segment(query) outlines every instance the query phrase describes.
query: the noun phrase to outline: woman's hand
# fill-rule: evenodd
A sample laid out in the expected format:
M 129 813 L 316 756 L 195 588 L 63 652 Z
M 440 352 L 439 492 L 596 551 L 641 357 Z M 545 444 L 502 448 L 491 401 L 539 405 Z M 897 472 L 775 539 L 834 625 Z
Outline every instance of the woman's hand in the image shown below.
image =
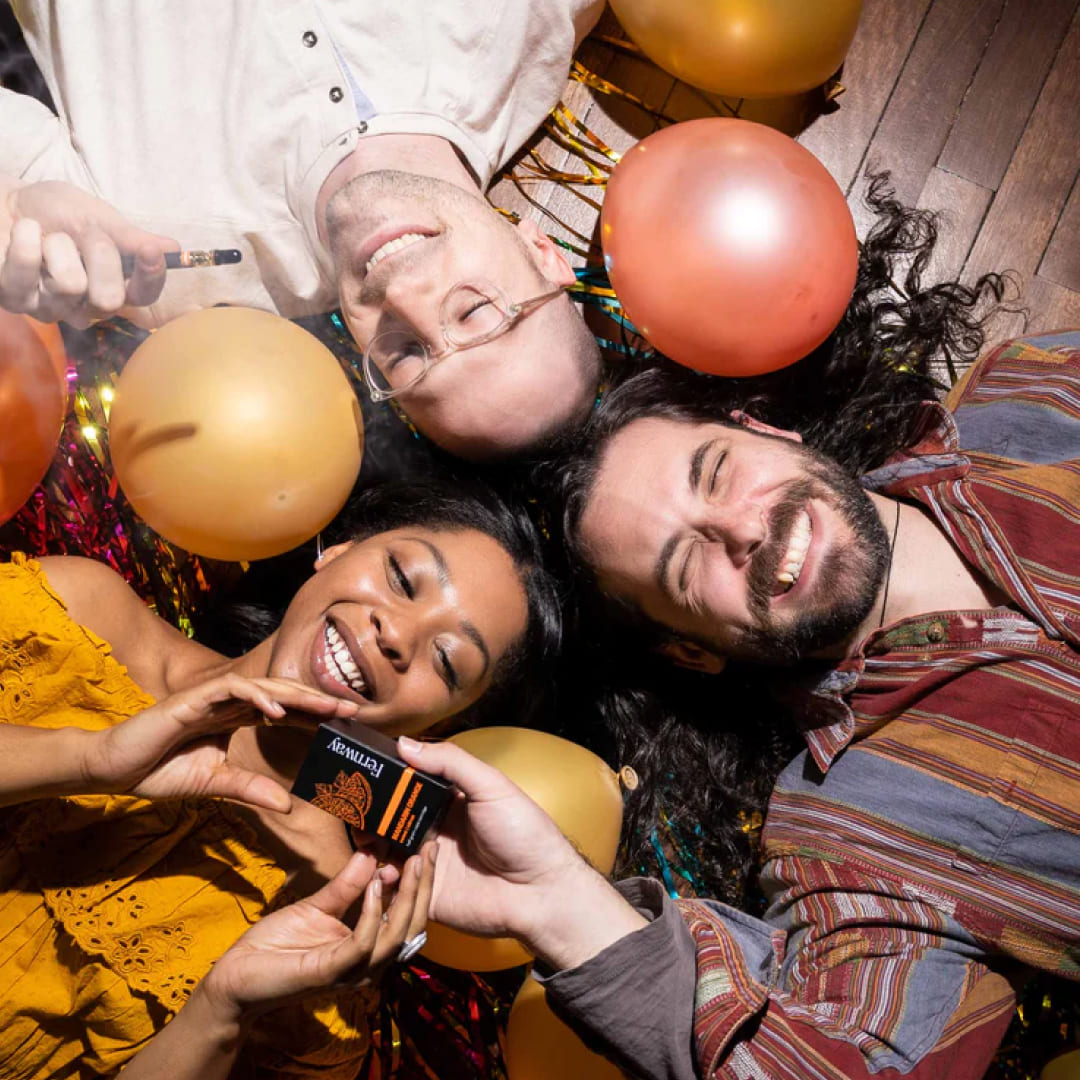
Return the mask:
M 402 944 L 420 933 L 425 924 L 433 883 L 435 844 L 430 844 L 402 868 L 396 895 L 383 915 L 388 886 L 397 875 L 391 868 L 382 868 L 376 877 L 376 860 L 370 855 L 356 854 L 330 882 L 312 896 L 263 918 L 226 951 L 196 988 L 186 1005 L 125 1067 L 124 1076 L 133 1080 L 158 1080 L 163 1077 L 223 1080 L 232 1075 L 251 1021 L 269 1009 L 328 986 L 374 981 L 399 954 Z M 363 907 L 353 930 L 342 919 L 366 889 Z
M 240 1022 L 291 999 L 334 984 L 365 984 L 376 981 L 388 965 L 396 960 L 403 944 L 420 933 L 426 924 L 434 877 L 436 844 L 430 843 L 402 867 L 395 894 L 384 915 L 384 901 L 394 875 L 387 867 L 377 873 L 375 857 L 357 852 L 337 875 L 315 894 L 263 918 L 237 941 L 217 962 L 197 990 L 213 1007 L 214 1015 Z M 353 930 L 342 919 L 363 893 L 363 906 Z
M 292 804 L 289 794 L 271 778 L 238 767 L 228 759 L 229 736 L 237 727 L 265 722 L 315 727 L 323 718 L 354 716 L 357 706 L 291 680 L 266 678 L 247 678 L 230 673 L 171 696 L 123 722 L 85 738 L 82 765 L 83 793 L 124 793 L 154 799 L 200 796 L 223 798 L 286 813 Z

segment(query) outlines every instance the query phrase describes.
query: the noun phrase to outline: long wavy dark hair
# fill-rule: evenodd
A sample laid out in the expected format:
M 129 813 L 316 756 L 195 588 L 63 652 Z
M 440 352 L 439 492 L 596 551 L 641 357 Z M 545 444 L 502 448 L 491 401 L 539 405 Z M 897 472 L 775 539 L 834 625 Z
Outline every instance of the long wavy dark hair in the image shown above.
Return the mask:
M 538 534 L 527 514 L 482 484 L 447 480 L 375 485 L 356 494 L 323 533 L 325 544 L 362 540 L 382 532 L 407 527 L 424 527 L 441 533 L 474 529 L 491 537 L 510 555 L 526 596 L 528 616 L 524 635 L 497 663 L 490 686 L 478 701 L 454 717 L 460 727 L 498 721 L 526 726 L 544 709 L 545 688 L 550 686 L 550 669 L 559 651 L 563 627 L 558 584 L 543 562 Z M 277 628 L 295 592 L 311 575 L 316 553 L 313 541 L 281 556 L 255 563 L 238 585 L 195 619 L 195 636 L 200 642 L 227 655 L 236 656 L 255 646 Z
M 657 873 L 669 862 L 690 867 L 695 888 L 735 903 L 746 903 L 754 875 L 756 829 L 778 772 L 800 748 L 789 704 L 779 699 L 785 680 L 776 670 L 731 663 L 720 677 L 681 672 L 657 656 L 656 647 L 671 636 L 631 607 L 599 594 L 578 540 L 578 528 L 608 442 L 627 422 L 647 415 L 689 422 L 724 422 L 735 408 L 775 426 L 800 431 L 806 443 L 832 456 L 856 476 L 876 466 L 917 439 L 918 403 L 941 395 L 946 378 L 976 358 L 983 344 L 985 319 L 1006 293 L 1007 278 L 993 273 L 968 286 L 954 282 L 925 286 L 922 280 L 938 235 L 934 214 L 901 206 L 889 188 L 887 175 L 872 179 L 867 198 L 877 220 L 861 248 L 857 280 L 850 305 L 833 334 L 811 354 L 790 368 L 755 378 L 726 379 L 694 373 L 660 359 L 640 370 L 626 365 L 611 373 L 611 388 L 584 428 L 568 437 L 535 473 L 564 541 L 567 571 L 574 577 L 580 608 L 568 652 L 563 694 L 593 703 L 573 720 L 585 731 L 598 720 L 611 757 L 634 767 L 641 783 L 628 801 L 622 871 Z

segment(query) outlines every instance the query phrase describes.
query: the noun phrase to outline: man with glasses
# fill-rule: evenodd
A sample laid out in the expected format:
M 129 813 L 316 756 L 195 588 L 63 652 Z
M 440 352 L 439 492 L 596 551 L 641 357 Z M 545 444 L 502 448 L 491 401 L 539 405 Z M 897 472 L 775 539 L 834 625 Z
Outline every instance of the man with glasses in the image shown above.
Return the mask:
M 130 0 L 91 7 L 19 0 L 12 5 L 56 104 L 56 113 L 31 98 L 0 89 L 0 306 L 78 325 L 119 311 L 141 325 L 154 326 L 188 310 L 224 303 L 249 305 L 297 318 L 338 307 L 361 348 L 374 399 L 392 398 L 433 441 L 454 454 L 482 460 L 526 451 L 586 414 L 599 376 L 599 351 L 565 290 L 575 276 L 562 254 L 533 222 L 512 225 L 482 198 L 493 175 L 543 120 L 560 95 L 573 50 L 600 13 L 601 0 L 507 0 L 493 7 L 460 0 L 301 4 L 197 1 L 166 11 Z M 176 249 L 239 248 L 244 258 L 236 265 L 165 275 L 163 252 Z M 135 265 L 125 274 L 120 258 L 127 254 Z

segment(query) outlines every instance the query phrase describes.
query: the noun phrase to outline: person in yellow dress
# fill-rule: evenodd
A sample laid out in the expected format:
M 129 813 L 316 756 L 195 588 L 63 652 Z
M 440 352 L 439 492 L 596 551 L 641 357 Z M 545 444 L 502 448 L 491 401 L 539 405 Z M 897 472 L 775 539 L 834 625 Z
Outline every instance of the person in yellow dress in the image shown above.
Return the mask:
M 314 725 L 324 716 L 351 717 L 394 735 L 439 732 L 528 677 L 536 658 L 558 647 L 559 619 L 556 596 L 527 523 L 492 497 L 413 487 L 402 492 L 372 491 L 361 498 L 356 539 L 326 550 L 271 637 L 231 660 L 191 641 L 152 613 L 111 569 L 87 559 L 14 557 L 0 568 L 0 880 L 0 1077 L 21 1078 L 109 1076 L 126 1065 L 125 1076 L 226 1077 L 239 1057 L 248 1075 L 353 1077 L 368 1047 L 367 1022 L 378 974 L 423 927 L 434 864 L 434 844 L 397 871 L 353 850 L 343 822 L 287 794 Z

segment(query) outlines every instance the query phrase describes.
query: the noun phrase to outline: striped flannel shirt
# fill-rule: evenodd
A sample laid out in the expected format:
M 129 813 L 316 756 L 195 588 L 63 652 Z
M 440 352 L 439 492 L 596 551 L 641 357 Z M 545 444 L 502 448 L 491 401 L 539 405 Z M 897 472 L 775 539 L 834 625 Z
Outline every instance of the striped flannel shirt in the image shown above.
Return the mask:
M 941 611 L 899 621 L 874 632 L 815 688 L 806 750 L 780 774 L 763 831 L 763 885 L 770 904 L 761 921 L 712 901 L 668 901 L 657 886 L 637 880 L 620 888 L 653 922 L 580 967 L 545 980 L 557 1008 L 637 1075 L 675 1077 L 700 1075 L 746 1080 L 835 1080 L 897 1073 L 918 1079 L 981 1078 L 1012 1016 L 1015 979 L 1031 967 L 1077 979 L 1080 965 L 1080 332 L 1011 341 L 984 356 L 942 406 L 930 404 L 920 445 L 864 478 L 867 486 L 926 507 L 965 558 L 1011 598 L 1009 605 L 982 611 Z

